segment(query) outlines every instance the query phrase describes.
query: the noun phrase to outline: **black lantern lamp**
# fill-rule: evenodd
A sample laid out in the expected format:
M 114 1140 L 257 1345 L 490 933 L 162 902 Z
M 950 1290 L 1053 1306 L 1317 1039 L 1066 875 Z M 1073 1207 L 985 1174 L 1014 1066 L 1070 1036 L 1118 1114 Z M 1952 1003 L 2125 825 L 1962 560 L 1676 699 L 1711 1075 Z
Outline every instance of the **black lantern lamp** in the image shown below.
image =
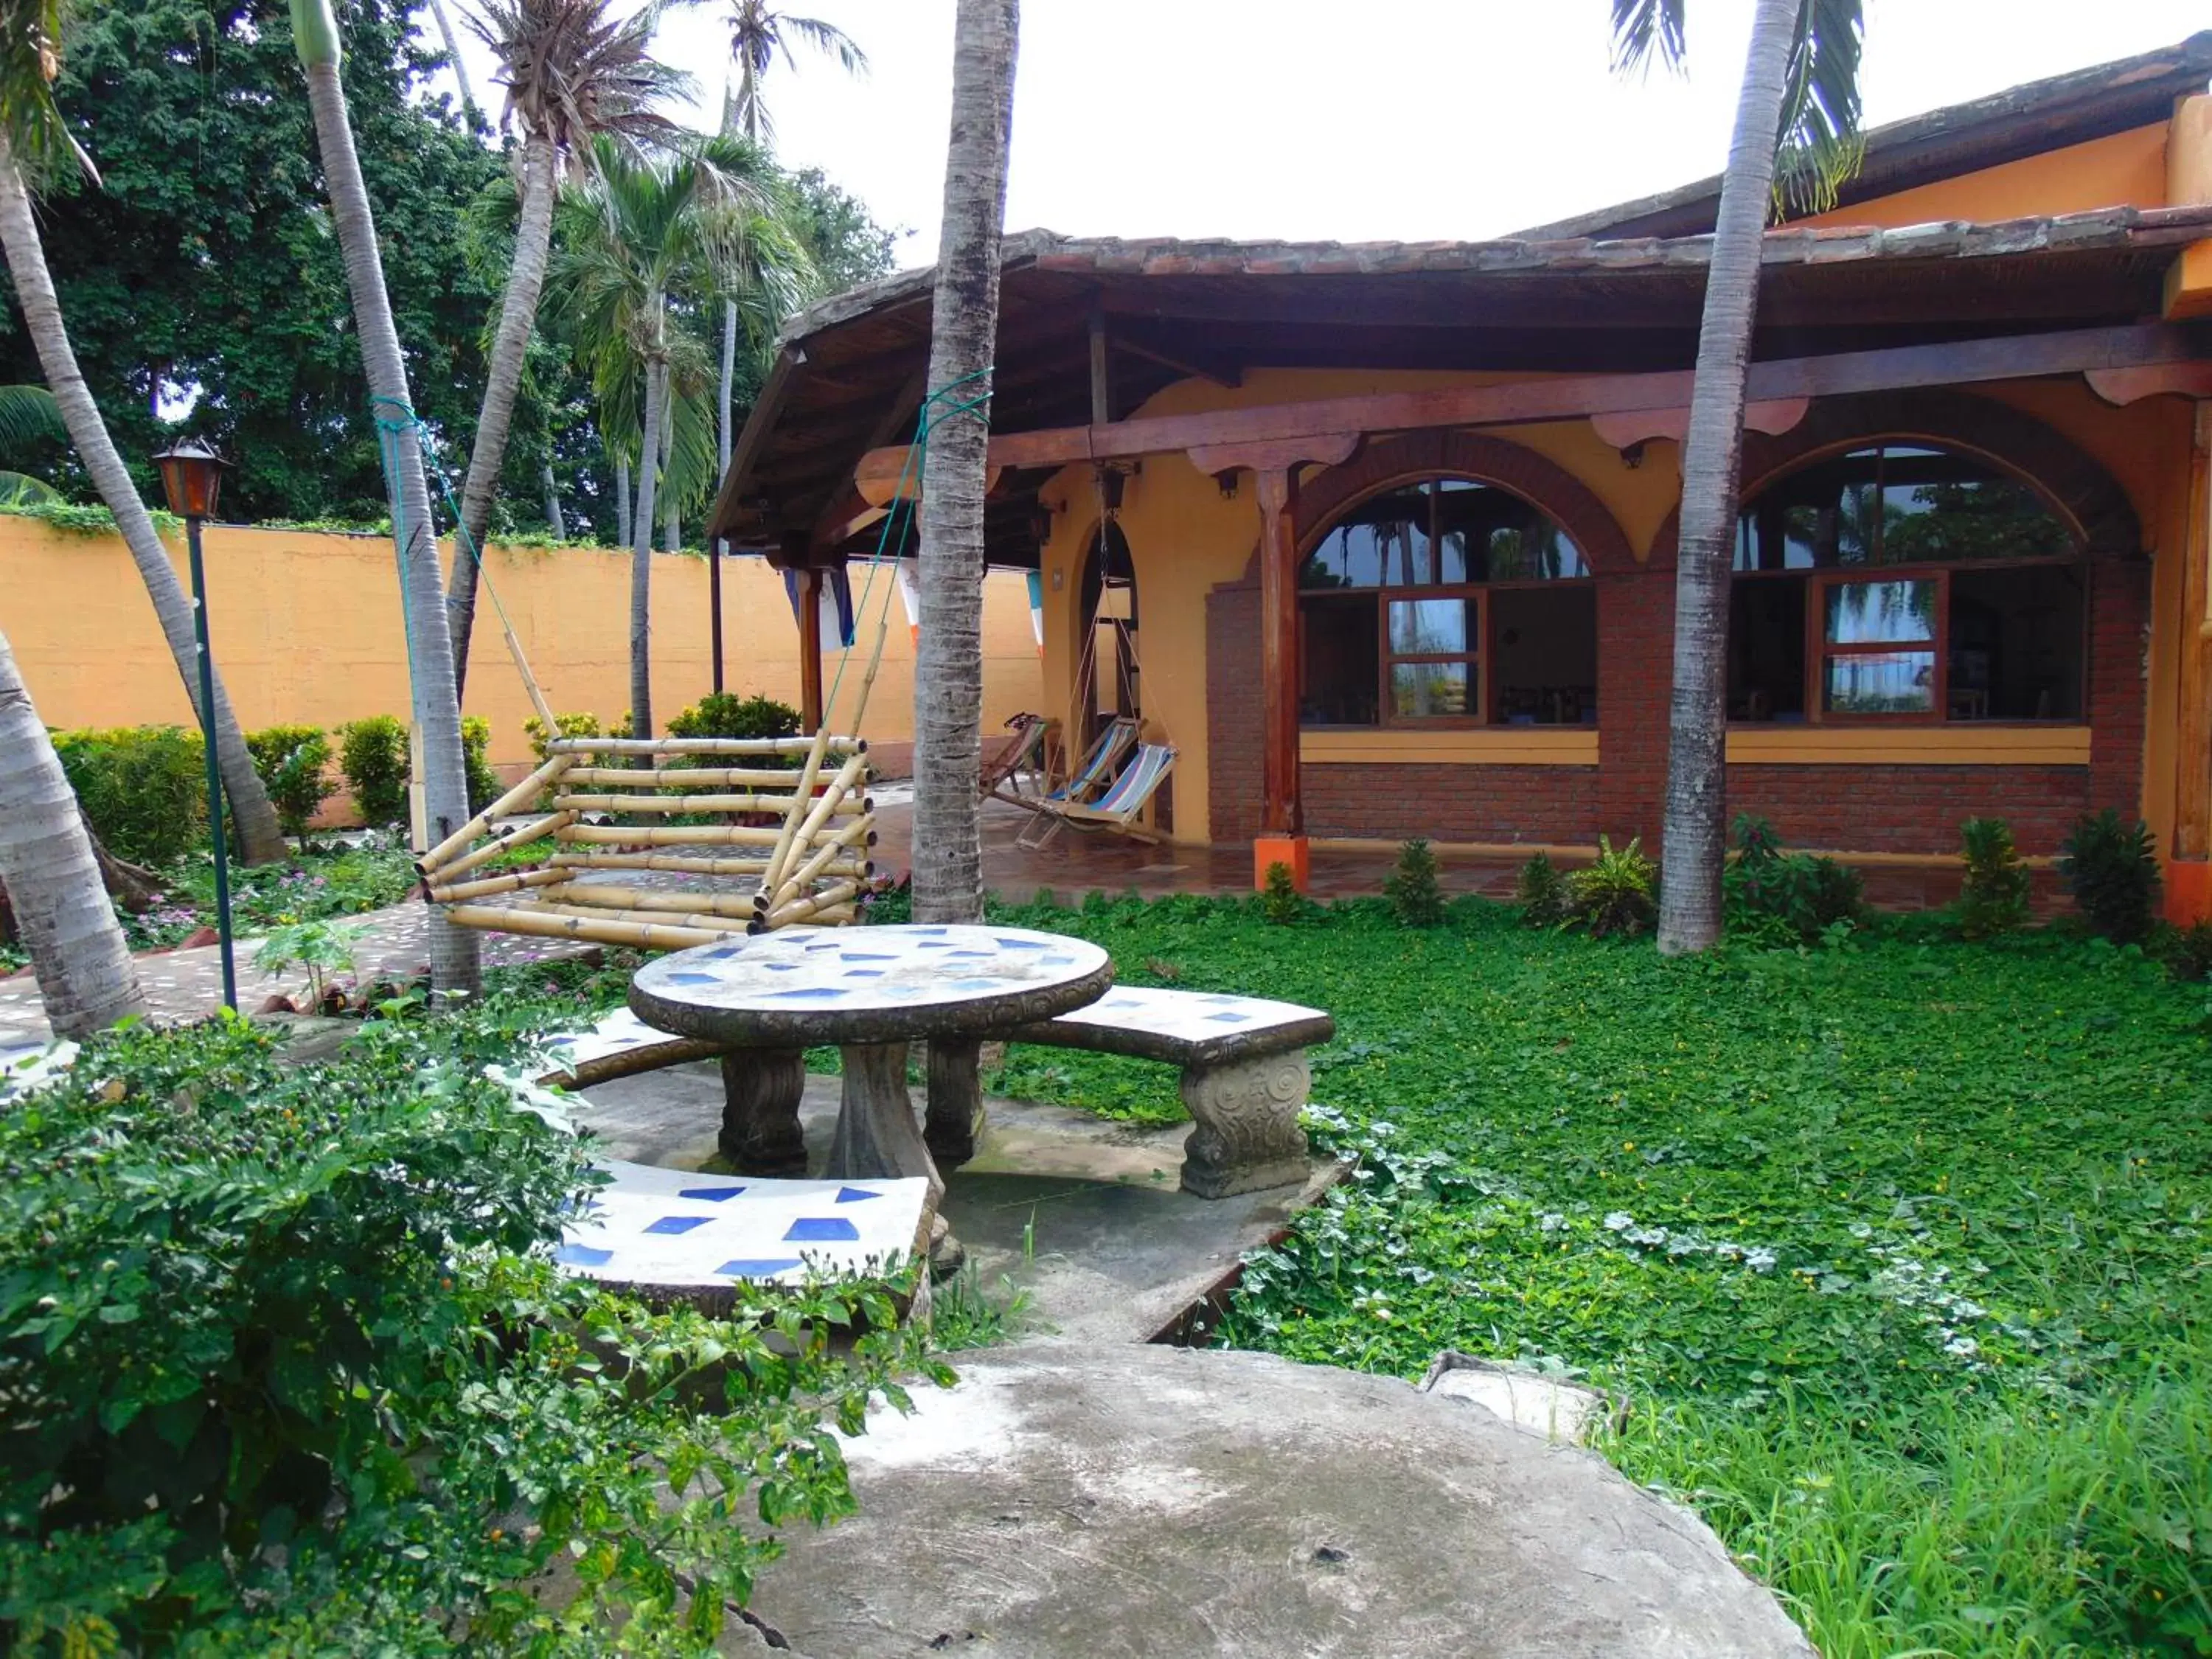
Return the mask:
M 198 653 L 198 701 L 205 763 L 209 820 L 212 835 L 218 932 L 225 1006 L 235 1012 L 237 999 L 222 787 L 214 721 L 214 676 L 210 652 L 201 536 L 202 520 L 214 514 L 226 463 L 204 441 L 182 437 L 153 458 L 161 474 L 169 510 L 185 520 Z

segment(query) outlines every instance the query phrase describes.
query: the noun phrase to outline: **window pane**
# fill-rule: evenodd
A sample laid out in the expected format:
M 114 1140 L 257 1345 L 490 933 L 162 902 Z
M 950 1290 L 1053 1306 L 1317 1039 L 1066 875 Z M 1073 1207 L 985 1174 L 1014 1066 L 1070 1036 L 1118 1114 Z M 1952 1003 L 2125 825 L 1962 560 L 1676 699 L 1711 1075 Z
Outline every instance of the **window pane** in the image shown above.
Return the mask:
M 1912 580 L 1870 580 L 1838 583 L 1826 589 L 1825 638 L 1830 644 L 1856 644 L 1934 640 L 1936 584 L 1932 579 Z
M 1328 532 L 1301 568 L 1302 587 L 1414 586 L 1432 583 L 1428 530 L 1429 501 L 1425 489 L 1416 486 L 1374 497 L 1354 507 Z
M 1810 465 L 1771 486 L 1746 507 L 1739 529 L 1735 568 L 1747 570 L 2064 556 L 2077 550 L 2072 533 L 2033 489 L 1976 458 L 1910 444 L 1868 447 Z
M 1473 643 L 1473 631 L 1477 625 L 1475 603 L 1463 599 L 1390 600 L 1389 607 L 1389 649 L 1397 655 L 1465 653 Z
M 1372 726 L 1378 724 L 1380 658 L 1374 597 L 1368 596 L 1310 597 L 1301 603 L 1302 668 L 1300 719 L 1307 725 Z
M 1532 504 L 1506 490 L 1472 481 L 1443 479 L 1436 485 L 1440 562 L 1438 580 L 1443 583 L 1577 579 L 1590 574 L 1578 548 L 1547 516 Z
M 1469 690 L 1471 665 L 1466 662 L 1441 663 L 1394 663 L 1391 668 L 1393 710 L 1400 717 L 1464 716 L 1470 712 Z
M 1593 724 L 1596 717 L 1596 593 L 1591 586 L 1504 589 L 1490 595 L 1492 707 L 1486 711 L 1486 719 L 1496 724 Z
M 1936 659 L 1933 651 L 1904 651 L 1826 657 L 1824 665 L 1824 708 L 1829 713 L 1851 714 L 1926 713 L 1934 710 Z
M 1729 654 L 1728 709 L 1729 720 L 1742 721 L 1802 721 L 1805 717 L 1806 578 L 1785 575 L 1734 583 L 1731 594 Z
M 2084 587 L 2081 567 L 2070 564 L 1962 571 L 1951 578 L 1948 623 L 1950 654 L 1947 679 L 1947 714 L 1953 720 L 2079 720 L 2082 712 Z

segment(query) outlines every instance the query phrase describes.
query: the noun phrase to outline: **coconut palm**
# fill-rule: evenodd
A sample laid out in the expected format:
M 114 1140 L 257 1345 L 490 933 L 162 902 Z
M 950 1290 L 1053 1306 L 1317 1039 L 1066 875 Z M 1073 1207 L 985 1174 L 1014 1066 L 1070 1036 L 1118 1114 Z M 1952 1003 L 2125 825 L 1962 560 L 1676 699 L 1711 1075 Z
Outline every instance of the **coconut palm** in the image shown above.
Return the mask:
M 192 606 L 88 390 L 69 339 L 33 215 L 31 181 L 75 165 L 96 179 L 89 161 L 69 134 L 50 94 L 52 80 L 59 69 L 60 0 L 9 0 L 0 15 L 0 241 L 26 324 L 67 433 L 94 486 L 110 509 L 145 586 L 187 695 L 198 708 L 198 654 Z M 213 728 L 222 781 L 238 830 L 242 856 L 249 862 L 270 862 L 289 854 L 273 808 L 253 765 L 220 676 L 214 680 Z
M 1018 0 L 959 0 L 956 18 L 952 107 L 933 305 L 928 410 L 934 419 L 923 464 L 918 653 L 915 678 L 915 796 L 912 860 L 914 915 L 918 921 L 953 922 L 981 920 L 981 887 L 978 781 L 982 704 L 981 616 L 988 404 L 957 414 L 953 408 L 988 396 L 997 324 L 1000 265 L 1018 43 Z
M 562 193 L 559 246 L 548 278 L 559 324 L 592 374 L 602 430 L 617 453 L 638 460 L 636 495 L 630 515 L 633 569 L 630 629 L 633 734 L 652 735 L 650 674 L 650 574 L 664 426 L 674 417 L 679 448 L 684 428 L 678 394 L 704 381 L 704 349 L 696 322 L 714 302 L 741 290 L 774 295 L 769 309 L 787 310 L 811 273 L 805 255 L 778 216 L 783 205 L 781 180 L 764 150 L 744 140 L 716 137 L 663 161 L 629 155 L 607 137 L 593 139 L 589 173 Z
M 461 499 L 461 538 L 447 583 L 447 603 L 458 697 L 465 688 L 479 572 L 468 550 L 481 550 L 487 533 L 549 260 L 557 172 L 593 133 L 634 143 L 667 142 L 681 131 L 653 108 L 661 100 L 686 91 L 690 78 L 652 58 L 649 49 L 657 13 L 651 8 L 626 18 L 613 16 L 610 0 L 482 0 L 469 25 L 495 53 L 507 94 L 501 124 L 520 131 L 519 210 L 514 251 L 487 367 L 486 383 Z
M 1751 42 L 1717 211 L 1682 464 L 1668 781 L 1664 811 L 1659 948 L 1668 954 L 1705 950 L 1719 939 L 1725 838 L 1725 682 L 1730 569 L 1736 518 L 1747 373 L 1755 315 L 1763 233 L 1780 174 L 1781 193 L 1816 206 L 1856 163 L 1859 116 L 1857 78 L 1862 39 L 1862 0 L 1756 0 Z M 1611 0 L 1617 63 L 1625 67 L 1684 61 L 1686 0 Z
M 25 688 L 6 637 L 0 634 L 0 884 L 17 933 L 29 954 L 49 1023 L 58 1036 L 89 1036 L 143 1008 L 134 966 L 106 891 L 76 796 Z
M 0 386 L 0 457 L 15 458 L 26 446 L 42 439 L 67 437 L 67 428 L 61 417 L 58 403 L 45 387 L 29 385 Z M 21 471 L 0 467 L 0 501 L 12 506 L 59 499 L 59 495 L 49 483 Z
M 450 637 L 444 619 L 440 567 L 419 434 L 411 406 L 405 366 L 384 280 L 374 219 L 361 173 L 340 76 L 342 43 L 329 0 L 290 0 L 295 50 L 305 74 L 334 227 L 347 276 L 367 380 L 384 447 L 410 655 L 413 716 L 420 744 L 428 830 L 434 843 L 461 827 L 470 816 Z M 472 995 L 480 987 L 477 936 L 450 923 L 434 908 L 429 943 L 434 989 Z

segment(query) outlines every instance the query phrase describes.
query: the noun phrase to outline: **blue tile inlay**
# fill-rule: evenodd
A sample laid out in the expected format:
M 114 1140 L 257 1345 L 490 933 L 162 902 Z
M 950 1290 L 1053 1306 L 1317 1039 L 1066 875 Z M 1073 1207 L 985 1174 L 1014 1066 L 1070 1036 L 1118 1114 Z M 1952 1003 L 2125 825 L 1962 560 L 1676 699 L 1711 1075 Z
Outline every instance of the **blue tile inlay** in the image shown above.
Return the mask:
M 555 1249 L 555 1261 L 560 1265 L 585 1267 L 600 1267 L 611 1261 L 613 1252 L 610 1249 L 595 1248 L 571 1243 L 563 1243 Z
M 642 1230 L 645 1233 L 659 1235 L 681 1235 L 706 1224 L 710 1218 L 702 1217 L 667 1216 L 657 1219 Z
M 770 963 L 763 965 L 770 971 L 785 972 L 798 971 L 800 964 L 784 963 Z
M 853 969 L 846 970 L 843 977 L 879 977 L 884 976 L 885 970 L 878 969 Z
M 794 1000 L 842 997 L 850 993 L 844 988 L 802 988 L 769 994 L 779 1000 Z
M 696 985 L 712 985 L 719 982 L 719 977 L 714 975 L 685 971 L 671 973 L 667 976 L 669 982 L 676 984 Z
M 950 981 L 947 988 L 986 991 L 1000 989 L 1004 982 L 998 980 L 988 978 L 969 978 Z
M 725 1187 L 701 1188 L 679 1189 L 678 1195 L 683 1199 L 720 1202 L 724 1201 L 744 1192 L 746 1188 L 740 1185 Z
M 857 1242 L 860 1237 L 858 1229 L 849 1219 L 840 1218 L 801 1218 L 793 1222 L 784 1236 L 784 1242 Z
M 1250 1017 L 1245 1014 L 1231 1012 L 1225 1012 L 1207 1016 L 1208 1021 L 1215 1023 L 1246 1023 Z
M 735 1259 L 726 1262 L 715 1270 L 720 1274 L 735 1277 L 769 1277 L 801 1267 L 804 1263 L 798 1258 L 776 1259 Z
M 898 959 L 894 953 L 868 952 L 848 951 L 843 953 L 842 959 L 848 962 L 865 962 L 891 961 Z
M 841 1204 L 868 1200 L 882 1197 L 882 1194 L 862 1190 L 848 1186 L 841 1187 L 834 1202 Z
M 739 955 L 739 947 L 726 946 L 714 949 L 708 951 L 705 959 L 713 960 L 726 959 Z
M 1062 966 L 1072 964 L 1075 959 L 1066 955 L 1054 955 L 1039 957 L 1039 965 Z
M 1012 950 L 1041 950 L 1048 948 L 1044 941 L 1000 937 L 994 942 L 1002 948 Z

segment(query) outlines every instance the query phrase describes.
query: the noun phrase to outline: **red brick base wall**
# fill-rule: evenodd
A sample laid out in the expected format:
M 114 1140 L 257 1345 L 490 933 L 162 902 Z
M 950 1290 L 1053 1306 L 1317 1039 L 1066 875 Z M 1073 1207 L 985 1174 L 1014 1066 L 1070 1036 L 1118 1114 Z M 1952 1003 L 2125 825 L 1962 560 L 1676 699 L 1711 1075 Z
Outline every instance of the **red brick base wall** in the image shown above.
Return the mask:
M 1304 817 L 1310 836 L 1397 841 L 1416 835 L 1437 841 L 1583 844 L 1595 838 L 1600 769 L 1590 767 L 1328 764 L 1302 768 Z
M 1732 765 L 1727 769 L 1729 813 L 1754 813 L 1771 820 L 1786 844 L 1849 851 L 1948 854 L 1960 850 L 1959 825 L 1969 817 L 1996 816 L 2008 821 L 2021 853 L 2031 855 L 2055 854 L 2076 818 L 2094 805 L 2087 767 Z

